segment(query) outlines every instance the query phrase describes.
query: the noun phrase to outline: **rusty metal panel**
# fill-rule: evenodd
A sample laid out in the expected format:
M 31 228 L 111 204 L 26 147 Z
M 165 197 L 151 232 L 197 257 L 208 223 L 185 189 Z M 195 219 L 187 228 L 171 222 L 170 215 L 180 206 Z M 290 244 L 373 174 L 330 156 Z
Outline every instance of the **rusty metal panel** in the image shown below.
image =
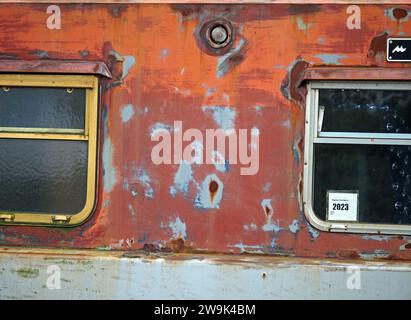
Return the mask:
M 49 60 L 101 62 L 107 65 L 113 79 L 102 79 L 97 206 L 92 218 L 81 226 L 67 229 L 53 228 L 0 226 L 0 245 L 88 248 L 104 250 L 139 250 L 167 252 L 251 253 L 326 258 L 335 257 L 346 258 L 411 259 L 411 236 L 340 234 L 318 231 L 308 223 L 302 211 L 302 181 L 305 93 L 300 86 L 308 67 L 352 67 L 399 68 L 394 77 L 401 77 L 407 64 L 388 64 L 385 59 L 386 38 L 411 34 L 411 5 L 375 4 L 361 5 L 361 29 L 347 28 L 347 4 L 322 4 L 318 1 L 314 4 L 114 4 L 82 3 L 58 4 L 61 11 L 61 29 L 47 28 L 47 3 L 0 3 L 0 60 L 28 60 L 32 65 L 47 64 Z M 259 169 L 255 175 L 241 175 L 242 165 L 183 164 L 155 165 L 150 157 L 155 144 L 150 137 L 159 129 L 173 131 L 180 120 L 183 130 L 194 128 L 204 132 L 208 129 L 246 129 L 251 140 L 253 131 L 259 138 Z M 203 26 L 216 18 L 228 21 L 233 28 L 233 42 L 226 52 L 215 54 L 208 48 L 202 35 Z

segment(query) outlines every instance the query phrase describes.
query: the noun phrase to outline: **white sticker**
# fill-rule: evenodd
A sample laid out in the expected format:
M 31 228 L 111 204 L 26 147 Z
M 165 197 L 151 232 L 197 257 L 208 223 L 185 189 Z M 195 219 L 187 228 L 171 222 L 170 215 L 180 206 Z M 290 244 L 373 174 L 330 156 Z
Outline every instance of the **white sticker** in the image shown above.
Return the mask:
M 328 201 L 327 219 L 330 221 L 358 221 L 358 194 L 359 193 L 355 192 L 328 191 L 327 195 Z

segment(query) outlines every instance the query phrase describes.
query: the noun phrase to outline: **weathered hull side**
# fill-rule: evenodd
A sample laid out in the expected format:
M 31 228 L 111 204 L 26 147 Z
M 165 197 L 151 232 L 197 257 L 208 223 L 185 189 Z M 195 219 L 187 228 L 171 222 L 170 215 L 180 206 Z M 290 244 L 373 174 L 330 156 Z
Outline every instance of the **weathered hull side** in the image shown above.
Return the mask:
M 16 226 L 0 226 L 0 244 L 4 246 L 29 246 L 123 250 L 232 253 L 248 252 L 275 255 L 324 258 L 360 258 L 411 259 L 411 237 L 329 233 L 316 230 L 305 219 L 301 204 L 304 128 L 304 92 L 298 89 L 301 74 L 307 66 L 389 66 L 385 60 L 385 43 L 387 36 L 411 35 L 411 5 L 361 5 L 361 30 L 349 30 L 346 25 L 348 4 L 301 5 L 283 4 L 218 5 L 128 4 L 61 4 L 61 30 L 47 29 L 47 4 L 0 4 L 0 59 L 5 60 L 74 60 L 101 61 L 108 66 L 114 78 L 103 79 L 101 96 L 98 189 L 96 208 L 90 220 L 77 228 L 56 228 Z M 204 131 L 208 128 L 258 129 L 260 139 L 259 170 L 256 175 L 240 175 L 241 165 L 216 166 L 212 165 L 154 165 L 151 159 L 151 151 L 155 143 L 149 138 L 155 128 L 171 128 L 175 121 L 182 121 L 184 128 L 195 128 Z M 222 16 L 234 25 L 235 42 L 231 50 L 223 56 L 213 56 L 204 51 L 198 33 L 203 22 Z M 209 176 L 218 177 L 221 198 L 211 206 L 200 200 L 211 197 L 206 184 Z M 138 262 L 132 272 L 140 273 L 145 264 Z M 118 268 L 126 262 L 120 259 L 116 263 Z M 391 66 L 406 67 L 406 63 Z

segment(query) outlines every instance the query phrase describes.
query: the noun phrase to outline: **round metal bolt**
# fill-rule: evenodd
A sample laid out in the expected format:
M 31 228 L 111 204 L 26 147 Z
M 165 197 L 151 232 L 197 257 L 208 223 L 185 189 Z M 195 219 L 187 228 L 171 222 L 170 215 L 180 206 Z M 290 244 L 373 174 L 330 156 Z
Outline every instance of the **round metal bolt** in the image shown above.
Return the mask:
M 228 38 L 228 33 L 225 27 L 221 25 L 217 25 L 219 26 L 215 26 L 211 31 L 210 37 L 212 41 L 216 43 L 217 44 L 221 44 L 225 42 Z
M 205 25 L 205 34 L 204 34 L 209 46 L 215 49 L 221 49 L 227 47 L 231 44 L 233 35 L 232 34 L 233 32 L 232 27 L 228 21 L 222 20 L 215 21 L 211 21 Z

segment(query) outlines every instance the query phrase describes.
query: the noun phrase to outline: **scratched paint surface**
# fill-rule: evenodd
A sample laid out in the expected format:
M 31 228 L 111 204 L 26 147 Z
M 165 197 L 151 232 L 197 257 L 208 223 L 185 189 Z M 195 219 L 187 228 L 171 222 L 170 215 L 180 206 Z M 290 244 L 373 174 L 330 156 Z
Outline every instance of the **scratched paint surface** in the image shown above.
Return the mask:
M 301 209 L 304 121 L 304 101 L 296 87 L 298 75 L 309 65 L 368 66 L 385 66 L 385 43 L 387 36 L 411 35 L 411 6 L 361 5 L 362 23 L 360 31 L 346 29 L 346 5 L 161 5 L 137 4 L 123 5 L 61 4 L 62 27 L 59 31 L 46 29 L 46 4 L 1 4 L 0 9 L 0 58 L 13 60 L 66 59 L 98 61 L 106 63 L 113 75 L 112 80 L 103 80 L 100 105 L 100 130 L 98 188 L 96 209 L 89 221 L 79 227 L 64 229 L 36 227 L 0 226 L 0 245 L 59 247 L 188 252 L 253 253 L 319 257 L 411 259 L 411 237 L 344 234 L 335 234 L 318 231 L 308 224 Z M 225 164 L 219 165 L 191 164 L 154 165 L 150 156 L 153 145 L 151 137 L 156 130 L 173 131 L 174 121 L 182 121 L 184 129 L 254 129 L 260 136 L 259 172 L 250 176 L 240 175 L 240 165 Z M 209 55 L 198 35 L 202 24 L 217 17 L 223 17 L 231 22 L 235 31 L 235 39 L 231 50 L 220 56 Z
M 0 299 L 190 299 L 250 299 L 254 300 L 275 299 L 409 299 L 411 295 L 410 262 L 384 262 L 376 261 L 364 263 L 350 260 L 308 259 L 276 257 L 217 255 L 168 254 L 166 258 L 154 255 L 114 252 L 98 252 L 86 250 L 77 253 L 73 250 L 19 250 L 0 250 Z M 47 271 L 50 266 L 60 269 L 61 277 L 60 290 L 50 290 L 47 285 L 50 275 Z M 355 290 L 346 283 L 350 283 L 348 270 L 361 270 L 361 290 Z

